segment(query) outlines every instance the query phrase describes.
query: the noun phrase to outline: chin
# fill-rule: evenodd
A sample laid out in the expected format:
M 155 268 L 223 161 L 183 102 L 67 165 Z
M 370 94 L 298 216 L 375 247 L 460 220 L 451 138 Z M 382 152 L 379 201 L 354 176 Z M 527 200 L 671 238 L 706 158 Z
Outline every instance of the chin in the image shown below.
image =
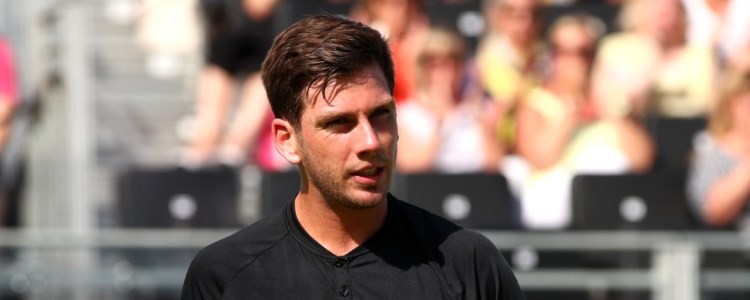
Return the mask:
M 349 196 L 345 201 L 344 206 L 351 208 L 358 209 L 366 209 L 376 207 L 385 201 L 388 191 L 362 191 L 360 190 Z

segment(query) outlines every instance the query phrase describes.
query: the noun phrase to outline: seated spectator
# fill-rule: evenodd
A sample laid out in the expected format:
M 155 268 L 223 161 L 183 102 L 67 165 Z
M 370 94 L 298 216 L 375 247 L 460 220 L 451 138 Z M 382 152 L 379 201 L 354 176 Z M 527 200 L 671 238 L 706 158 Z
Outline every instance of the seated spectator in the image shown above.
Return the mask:
M 151 76 L 163 79 L 173 79 L 188 70 L 184 60 L 199 51 L 201 44 L 201 29 L 200 14 L 195 8 L 197 0 L 181 0 L 177 1 L 163 0 L 142 0 L 138 1 L 118 0 L 107 1 L 109 15 L 112 21 L 119 22 L 124 25 L 135 20 L 135 42 L 145 51 L 146 69 Z
M 434 171 L 452 173 L 489 171 L 498 172 L 501 148 L 495 138 L 493 122 L 492 105 L 479 99 L 462 99 L 461 90 L 462 69 L 465 47 L 463 40 L 455 33 L 441 29 L 432 29 L 427 36 L 424 46 L 420 48 L 417 63 L 417 88 L 413 98 L 397 106 L 399 130 L 399 154 L 397 158 L 397 170 L 404 173 L 427 172 Z
M 710 105 L 710 96 L 715 68 L 710 48 L 698 45 L 687 45 L 685 35 L 684 10 L 678 0 L 631 0 L 626 3 L 620 15 L 621 25 L 624 31 L 610 35 L 604 38 L 600 46 L 594 66 L 593 82 L 594 98 L 601 112 L 608 115 L 643 117 L 651 111 L 658 115 L 680 117 L 693 117 L 706 114 Z
M 597 34 L 590 17 L 585 15 L 562 16 L 550 29 L 549 40 L 551 51 L 551 67 L 549 75 L 541 86 L 533 88 L 519 105 L 517 116 L 517 155 L 507 157 L 503 164 L 503 171 L 508 178 L 512 190 L 520 200 L 523 225 L 533 229 L 558 229 L 566 227 L 571 219 L 570 188 L 571 180 L 576 173 L 607 173 L 614 174 L 649 170 L 653 157 L 653 147 L 644 129 L 632 120 L 620 117 L 598 119 L 589 99 L 589 72 Z
M 714 61 L 711 48 L 705 45 L 687 43 L 685 8 L 679 0 L 660 0 L 651 5 L 658 5 L 662 12 L 659 19 L 663 29 L 660 34 L 655 37 L 660 51 L 659 65 L 650 88 L 649 92 L 647 113 L 659 116 L 670 117 L 699 117 L 707 115 L 712 104 L 711 93 L 714 89 L 715 74 L 718 67 Z
M 596 59 L 593 66 L 592 83 L 593 98 L 601 114 L 609 116 L 621 117 L 633 115 L 640 117 L 645 112 L 647 91 L 658 63 L 659 53 L 655 40 L 651 38 L 656 27 L 655 16 L 657 12 L 649 12 L 650 7 L 649 0 L 630 0 L 625 3 L 620 12 L 619 21 L 622 31 L 605 36 L 602 40 L 596 54 Z
M 270 123 L 273 118 L 260 77 L 260 66 L 273 39 L 273 13 L 278 0 L 240 0 L 223 2 L 217 7 L 212 6 L 204 7 L 208 28 L 206 64 L 200 76 L 197 93 L 195 134 L 184 159 L 187 165 L 204 165 L 218 162 L 235 165 L 245 163 L 248 151 L 254 153 L 249 159 L 263 169 L 272 171 L 285 169 L 290 166 L 275 150 L 270 135 Z M 234 97 L 235 81 L 241 81 L 240 102 L 232 122 L 228 122 Z
M 687 191 L 689 198 L 701 220 L 713 227 L 721 227 L 750 221 L 750 71 L 744 71 L 730 74 L 723 81 L 718 102 L 709 118 L 708 130 L 696 135 L 693 146 L 694 156 L 688 172 Z
M 539 27 L 539 9 L 536 0 L 486 0 L 483 8 L 487 22 L 487 32 L 480 40 L 476 54 L 476 60 L 481 84 L 491 97 L 502 103 L 504 107 L 512 107 L 524 89 L 530 82 L 534 82 L 535 73 L 541 48 L 541 44 L 538 37 Z
M 750 1 L 742 0 L 682 0 L 687 13 L 688 25 L 688 43 L 710 48 L 716 56 L 721 68 L 725 68 L 730 60 L 747 45 L 747 41 L 750 40 Z

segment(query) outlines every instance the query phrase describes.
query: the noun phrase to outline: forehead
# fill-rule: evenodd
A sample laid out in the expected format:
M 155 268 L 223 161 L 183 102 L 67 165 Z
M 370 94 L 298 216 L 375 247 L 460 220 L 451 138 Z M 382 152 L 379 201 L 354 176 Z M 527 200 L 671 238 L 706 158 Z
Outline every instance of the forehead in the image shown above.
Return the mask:
M 390 92 L 387 82 L 382 71 L 375 63 L 363 68 L 349 76 L 334 79 L 324 88 L 321 82 L 315 83 L 309 90 L 304 105 L 303 116 L 309 112 L 317 113 L 323 111 L 341 111 L 363 109 L 393 102 L 393 98 Z
M 552 41 L 555 45 L 576 46 L 587 46 L 593 43 L 593 38 L 588 33 L 584 25 L 575 23 L 567 23 L 569 24 L 564 24 L 554 30 L 551 37 Z
M 500 7 L 505 8 L 511 8 L 516 9 L 531 10 L 535 8 L 536 4 L 534 0 L 503 0 L 498 2 L 503 6 Z

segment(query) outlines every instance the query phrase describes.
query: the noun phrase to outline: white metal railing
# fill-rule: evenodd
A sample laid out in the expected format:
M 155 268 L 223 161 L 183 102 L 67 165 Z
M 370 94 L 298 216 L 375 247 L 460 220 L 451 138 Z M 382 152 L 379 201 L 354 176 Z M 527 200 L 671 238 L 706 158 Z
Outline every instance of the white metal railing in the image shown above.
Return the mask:
M 600 231 L 588 232 L 563 231 L 557 232 L 495 231 L 479 231 L 493 242 L 500 250 L 531 249 L 542 251 L 650 251 L 653 263 L 646 269 L 588 269 L 581 267 L 566 269 L 547 269 L 517 270 L 516 274 L 522 287 L 526 290 L 609 290 L 651 290 L 655 299 L 700 299 L 700 293 L 704 290 L 750 290 L 750 270 L 732 269 L 700 270 L 700 255 L 706 251 L 750 251 L 750 238 L 738 232 L 647 232 L 627 231 L 605 232 Z M 138 249 L 166 253 L 181 249 L 196 252 L 201 248 L 236 231 L 232 229 L 99 229 L 86 232 L 79 232 L 59 230 L 0 230 L 0 248 L 18 249 L 19 253 L 29 252 L 34 253 L 55 252 L 72 253 L 78 251 Z M 83 272 L 74 265 L 46 266 L 45 283 L 58 288 L 92 288 L 115 287 L 122 284 L 123 277 L 118 275 L 115 266 L 100 265 Z M 173 265 L 146 266 L 132 269 L 126 279 L 128 285 L 133 288 L 161 287 L 179 289 L 189 261 L 187 257 Z M 19 268 L 0 268 L 0 279 L 13 277 L 20 273 L 29 278 L 33 277 L 34 270 Z M 66 274 L 76 273 L 77 281 L 65 281 Z

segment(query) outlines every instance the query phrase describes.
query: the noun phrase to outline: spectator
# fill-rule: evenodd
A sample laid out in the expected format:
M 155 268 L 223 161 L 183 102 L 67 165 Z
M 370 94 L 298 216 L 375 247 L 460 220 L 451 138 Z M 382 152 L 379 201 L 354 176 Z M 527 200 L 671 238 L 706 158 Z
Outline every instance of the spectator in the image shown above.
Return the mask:
M 187 163 L 193 165 L 206 164 L 216 160 L 231 164 L 238 164 L 245 161 L 248 147 L 253 147 L 255 163 L 265 170 L 278 170 L 286 168 L 288 164 L 275 152 L 270 136 L 270 123 L 272 116 L 259 73 L 261 63 L 273 40 L 273 12 L 279 0 L 242 0 L 238 15 L 233 15 L 239 8 L 231 6 L 234 2 L 226 2 L 229 6 L 205 7 L 208 30 L 207 62 L 202 72 L 197 93 L 197 105 L 196 132 L 186 156 Z M 233 121 L 225 134 L 224 129 L 232 101 L 235 80 L 242 80 L 240 99 L 240 103 Z
M 416 78 L 414 66 L 416 65 L 417 51 L 421 47 L 426 33 L 430 26 L 430 22 L 423 0 L 360 0 L 352 9 L 350 15 L 351 19 L 364 23 L 376 29 L 387 39 L 393 57 L 396 75 L 396 85 L 395 96 L 397 103 L 413 97 L 416 86 Z
M 654 8 L 664 8 L 663 2 L 673 0 L 630 0 L 625 3 L 620 13 L 619 21 L 623 31 L 609 35 L 603 39 L 597 52 L 592 78 L 593 96 L 599 110 L 604 115 L 621 117 L 626 116 L 642 117 L 645 113 L 648 90 L 659 65 L 660 51 L 656 37 L 664 34 L 664 28 L 660 23 L 664 10 Z
M 746 46 L 750 38 L 750 1 L 742 0 L 682 0 L 686 9 L 688 20 L 688 39 L 690 43 L 709 47 L 717 54 L 721 67 L 725 67 L 727 62 Z
M 508 157 L 502 166 L 515 194 L 520 198 L 522 221 L 527 227 L 535 229 L 559 229 L 568 225 L 571 217 L 570 188 L 572 177 L 578 173 L 619 173 L 645 171 L 650 167 L 653 154 L 652 146 L 645 131 L 635 121 L 624 118 L 612 118 L 596 119 L 596 112 L 591 108 L 589 98 L 589 72 L 597 34 L 592 17 L 584 15 L 562 16 L 551 28 L 549 38 L 551 52 L 551 72 L 542 85 L 531 89 L 527 97 L 519 103 L 517 115 L 517 155 Z
M 593 75 L 594 99 L 602 114 L 616 116 L 634 116 L 640 118 L 650 115 L 669 117 L 697 117 L 706 115 L 711 105 L 711 92 L 717 67 L 714 61 L 711 48 L 700 44 L 688 44 L 686 37 L 685 11 L 679 0 L 631 0 L 626 3 L 620 15 L 620 22 L 624 31 L 607 36 L 602 42 L 598 52 Z
M 710 109 L 717 66 L 714 62 L 711 48 L 704 45 L 687 43 L 685 12 L 683 5 L 679 0 L 660 0 L 652 3 L 661 11 L 659 17 L 661 30 L 655 37 L 660 52 L 659 63 L 650 88 L 647 113 L 667 117 L 699 117 L 707 115 Z
M 713 227 L 722 227 L 742 221 L 750 221 L 750 73 L 746 70 L 733 73 L 723 80 L 718 102 L 710 116 L 707 130 L 697 134 L 694 140 L 694 159 L 689 169 L 687 192 L 690 200 L 701 220 Z
M 10 132 L 11 119 L 18 101 L 18 95 L 16 83 L 16 77 L 13 54 L 10 46 L 1 35 L 0 38 L 0 152 L 4 147 Z M 17 205 L 15 197 L 9 197 L 8 192 L 9 187 L 5 186 L 0 186 L 0 226 L 18 225 L 16 207 Z
M 513 153 L 515 146 L 515 113 L 517 101 L 526 91 L 528 87 L 536 84 L 540 66 L 539 58 L 542 44 L 538 36 L 540 26 L 539 9 L 536 0 L 485 0 L 483 6 L 487 27 L 485 34 L 480 40 L 475 53 L 469 65 L 468 89 L 476 93 L 481 93 L 494 101 L 498 115 L 495 126 L 497 138 L 503 146 L 506 153 Z
M 412 99 L 398 105 L 399 143 L 400 152 L 397 161 L 398 171 L 407 173 L 436 171 L 452 173 L 461 172 L 477 172 L 481 171 L 498 172 L 501 150 L 494 133 L 492 106 L 480 99 L 463 99 L 461 93 L 462 70 L 466 43 L 456 33 L 443 29 L 432 29 L 428 34 L 424 45 L 419 52 L 417 62 L 417 89 Z
M 132 17 L 137 16 L 136 23 L 136 42 L 146 53 L 146 68 L 150 75 L 159 78 L 166 79 L 175 78 L 185 70 L 185 65 L 181 59 L 187 55 L 191 55 L 199 49 L 202 42 L 201 35 L 200 13 L 194 8 L 199 0 L 144 0 L 138 1 L 118 0 L 120 1 L 110 0 L 108 4 L 108 14 L 112 21 L 127 25 Z
M 487 33 L 481 40 L 477 48 L 476 58 L 481 84 L 493 98 L 503 103 L 503 107 L 512 107 L 528 82 L 533 82 L 534 73 L 541 44 L 538 39 L 539 19 L 538 7 L 535 0 L 486 0 L 483 8 L 488 25 Z

